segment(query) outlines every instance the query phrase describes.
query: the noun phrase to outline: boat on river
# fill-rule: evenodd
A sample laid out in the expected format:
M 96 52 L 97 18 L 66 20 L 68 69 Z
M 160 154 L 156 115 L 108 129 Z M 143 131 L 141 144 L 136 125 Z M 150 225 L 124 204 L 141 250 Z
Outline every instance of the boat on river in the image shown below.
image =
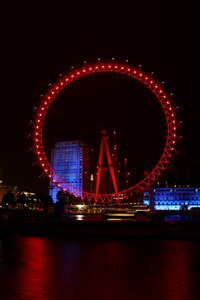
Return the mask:
M 143 218 L 144 220 L 150 217 L 151 210 L 148 206 L 141 204 L 136 204 L 129 207 L 106 207 L 105 206 L 103 214 L 105 218 L 132 218 L 134 219 Z
M 103 207 L 99 206 L 94 206 L 82 204 L 77 204 L 75 205 L 71 205 L 65 206 L 65 208 L 64 210 L 66 214 L 71 215 L 102 215 L 103 213 Z
M 144 221 L 150 218 L 151 213 L 151 209 L 147 206 L 142 204 L 136 204 L 128 207 L 126 206 L 121 205 L 115 206 L 94 206 L 82 204 L 77 204 L 75 205 L 69 205 L 65 207 L 65 214 L 70 216 L 79 216 L 77 215 L 86 216 L 100 216 L 107 220 L 114 219 L 126 219 L 139 220 L 144 219 Z

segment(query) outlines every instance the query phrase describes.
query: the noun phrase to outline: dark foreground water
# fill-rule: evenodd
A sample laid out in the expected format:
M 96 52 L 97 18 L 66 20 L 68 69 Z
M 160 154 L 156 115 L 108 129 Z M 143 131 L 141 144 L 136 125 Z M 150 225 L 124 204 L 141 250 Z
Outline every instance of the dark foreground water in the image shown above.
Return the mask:
M 20 299 L 27 300 L 31 299 L 38 300 L 64 299 L 73 300 L 85 299 L 90 300 L 107 299 L 111 300 L 118 299 L 138 299 L 187 300 L 200 299 L 200 240 L 138 240 L 133 241 L 92 239 L 82 240 L 67 240 L 67 238 L 61 238 L 18 236 L 0 238 L 0 300 Z

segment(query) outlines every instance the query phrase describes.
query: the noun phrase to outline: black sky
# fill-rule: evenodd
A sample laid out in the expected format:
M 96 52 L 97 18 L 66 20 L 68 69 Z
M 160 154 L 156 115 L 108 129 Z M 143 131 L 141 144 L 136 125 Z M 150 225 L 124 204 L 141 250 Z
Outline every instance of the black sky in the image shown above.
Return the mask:
M 199 107 L 199 42 L 200 20 L 198 7 L 191 2 L 181 1 L 167 2 L 161 1 L 104 1 L 20 1 L 4 4 L 1 10 L 0 20 L 1 40 L 1 119 L 0 176 L 5 183 L 20 186 L 29 190 L 40 191 L 46 190 L 47 181 L 40 177 L 41 169 L 33 165 L 35 159 L 34 155 L 29 152 L 30 142 L 27 137 L 31 130 L 29 122 L 33 117 L 33 107 L 38 105 L 40 95 L 48 88 L 48 84 L 54 82 L 60 73 L 68 72 L 71 66 L 80 67 L 85 59 L 88 62 L 96 62 L 99 56 L 102 60 L 114 57 L 122 62 L 128 59 L 130 64 L 137 67 L 141 64 L 144 71 L 154 73 L 155 78 L 159 81 L 164 81 L 167 91 L 174 94 L 172 104 L 181 108 L 176 117 L 183 122 L 179 132 L 184 137 L 178 146 L 179 153 L 173 162 L 174 168 L 181 174 L 190 175 L 196 183 L 200 185 Z M 131 104 L 127 100 L 127 114 L 123 108 L 112 105 L 122 95 L 126 87 L 130 88 L 125 98 L 133 96 L 137 89 L 137 99 L 145 97 L 146 91 L 134 82 L 133 87 L 123 79 L 110 77 L 102 79 L 96 78 L 78 82 L 69 89 L 70 97 L 80 103 L 81 108 L 75 115 L 79 118 L 80 111 L 94 115 L 98 115 L 96 124 L 84 120 L 84 126 L 72 127 L 67 122 L 76 108 L 69 105 L 69 100 L 61 110 L 57 104 L 62 102 L 62 94 L 55 105 L 56 114 L 50 113 L 47 121 L 46 144 L 51 146 L 57 137 L 61 139 L 70 135 L 75 138 L 81 137 L 85 138 L 90 129 L 91 141 L 94 142 L 95 130 L 98 130 L 103 109 L 97 110 L 101 103 L 101 108 L 109 102 L 100 101 L 108 88 L 107 94 L 111 100 L 107 107 L 103 122 L 112 130 L 112 119 L 115 127 L 119 127 L 119 138 L 124 142 L 134 145 L 128 139 L 130 131 L 127 121 L 127 115 L 131 117 Z M 154 127 L 150 127 L 153 141 L 158 133 L 153 133 L 159 119 L 159 110 L 152 97 L 152 106 L 148 107 L 149 115 L 140 101 L 134 102 L 133 120 L 135 120 L 134 128 L 141 122 L 142 116 L 151 121 Z M 143 164 L 151 160 L 149 153 L 154 155 L 159 147 L 147 152 L 143 151 L 138 159 Z M 114 122 L 114 115 L 122 111 L 125 117 L 121 125 Z M 141 139 L 142 132 L 135 139 L 135 144 L 142 146 L 149 145 L 149 141 Z M 105 87 L 103 95 L 97 93 L 100 82 Z M 58 124 L 57 131 L 51 135 L 51 129 L 55 128 L 54 122 Z M 66 123 L 65 131 L 62 137 L 61 128 Z M 114 92 L 115 80 L 117 84 Z M 90 90 L 90 86 L 96 87 Z M 148 102 L 144 102 L 145 108 Z

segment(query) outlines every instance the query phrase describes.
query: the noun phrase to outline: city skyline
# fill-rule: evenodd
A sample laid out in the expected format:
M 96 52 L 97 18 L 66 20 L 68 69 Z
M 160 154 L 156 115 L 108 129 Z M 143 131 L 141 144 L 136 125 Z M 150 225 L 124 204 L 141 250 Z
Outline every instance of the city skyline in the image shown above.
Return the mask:
M 196 38 L 198 30 L 198 22 L 196 16 L 195 8 L 179 7 L 174 5 L 163 8 L 152 3 L 143 6 L 138 4 L 133 8 L 141 14 L 134 15 L 135 24 L 132 23 L 133 17 L 126 7 L 121 11 L 119 7 L 106 6 L 109 17 L 105 17 L 104 22 L 100 18 L 102 10 L 97 9 L 97 5 L 83 7 L 77 0 L 76 7 L 71 4 L 64 6 L 73 15 L 77 15 L 75 19 L 68 13 L 67 17 L 55 13 L 51 5 L 47 8 L 41 5 L 40 10 L 35 7 L 22 6 L 8 8 L 2 20 L 1 28 L 3 36 L 2 59 L 2 81 L 3 85 L 1 105 L 1 155 L 0 176 L 7 184 L 24 186 L 31 190 L 46 190 L 48 181 L 44 178 L 40 169 L 34 165 L 36 160 L 34 155 L 29 152 L 31 144 L 27 137 L 32 131 L 29 121 L 34 117 L 33 108 L 39 104 L 40 97 L 48 88 L 49 83 L 55 83 L 60 73 L 65 74 L 70 70 L 71 66 L 78 67 L 85 61 L 94 63 L 99 57 L 103 60 L 109 60 L 113 57 L 117 60 L 130 63 L 134 67 L 138 67 L 141 63 L 141 69 L 149 74 L 154 71 L 154 77 L 160 82 L 165 81 L 164 87 L 169 93 L 173 93 L 172 101 L 173 107 L 180 106 L 176 119 L 183 121 L 178 133 L 184 138 L 178 144 L 178 153 L 173 163 L 178 172 L 188 177 L 196 176 L 196 182 L 200 184 L 200 167 L 198 137 L 198 84 L 199 77 L 196 65 L 198 46 Z M 100 140 L 100 129 L 102 125 L 110 132 L 117 130 L 120 152 L 126 152 L 124 145 L 130 144 L 130 152 L 137 150 L 132 158 L 128 152 L 121 154 L 125 156 L 129 154 L 128 159 L 135 169 L 134 162 L 139 159 L 142 172 L 151 159 L 155 161 L 158 157 L 159 149 L 162 145 L 160 138 L 163 129 L 155 130 L 162 119 L 162 113 L 152 97 L 145 89 L 135 82 L 116 77 L 105 76 L 101 78 L 93 77 L 79 81 L 64 92 L 58 99 L 49 114 L 46 130 L 46 139 L 47 147 L 51 148 L 56 141 L 84 138 L 98 151 Z M 147 151 L 145 147 L 150 144 L 151 140 L 155 141 L 155 148 Z M 114 9 L 116 15 L 121 17 L 121 22 L 117 23 L 114 17 L 110 12 Z M 130 133 L 137 127 L 140 123 L 140 130 L 135 130 L 135 139 L 130 139 Z M 120 123 L 114 115 L 121 116 Z M 72 124 L 74 119 L 80 126 Z M 86 12 L 83 18 L 81 9 Z M 147 30 L 150 23 L 151 31 Z M 130 119 L 133 126 L 129 127 Z M 122 104 L 127 104 L 126 110 Z M 70 100 L 62 101 L 65 97 Z M 95 12 L 97 20 L 93 17 Z M 64 127 L 64 133 L 60 128 Z M 170 22 L 166 22 L 170 18 Z

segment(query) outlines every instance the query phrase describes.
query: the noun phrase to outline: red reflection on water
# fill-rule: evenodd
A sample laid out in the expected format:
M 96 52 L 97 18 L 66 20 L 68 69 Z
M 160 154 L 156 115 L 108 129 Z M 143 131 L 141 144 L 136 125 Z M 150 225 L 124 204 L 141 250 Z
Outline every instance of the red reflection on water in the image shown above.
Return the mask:
M 189 274 L 189 270 L 191 267 L 192 258 L 191 253 L 191 246 L 189 241 L 171 241 L 171 249 L 166 247 L 167 251 L 165 254 L 165 268 L 163 268 L 163 299 L 171 299 L 175 300 L 186 299 L 191 299 L 191 278 Z
M 48 250 L 45 239 L 43 238 L 31 237 L 23 239 L 23 244 L 24 250 L 21 257 L 22 266 L 19 271 L 17 278 L 18 284 L 18 295 L 19 299 L 35 299 L 42 300 L 47 299 L 48 294 L 47 293 L 50 287 L 49 284 L 51 280 L 50 278 L 51 274 L 51 262 L 49 261 Z
M 63 240 L 40 237 L 17 237 L 12 251 L 8 249 L 8 255 L 10 262 L 8 261 L 3 265 L 7 272 L 3 271 L 4 277 L 3 282 L 6 297 L 1 298 L 7 300 L 56 300 L 61 299 L 78 300 L 82 299 L 93 300 L 113 299 L 118 300 L 124 299 L 151 300 L 167 300 L 171 299 L 176 300 L 188 300 L 197 299 L 191 296 L 196 285 L 196 296 L 199 290 L 197 280 L 192 282 L 193 276 L 200 273 L 195 273 L 192 267 L 198 256 L 197 248 L 189 241 L 152 241 L 134 240 L 130 242 L 121 241 L 77 240 L 69 241 L 67 238 Z M 2 295 L 0 287 L 0 300 Z M 11 258 L 15 252 L 14 259 Z

